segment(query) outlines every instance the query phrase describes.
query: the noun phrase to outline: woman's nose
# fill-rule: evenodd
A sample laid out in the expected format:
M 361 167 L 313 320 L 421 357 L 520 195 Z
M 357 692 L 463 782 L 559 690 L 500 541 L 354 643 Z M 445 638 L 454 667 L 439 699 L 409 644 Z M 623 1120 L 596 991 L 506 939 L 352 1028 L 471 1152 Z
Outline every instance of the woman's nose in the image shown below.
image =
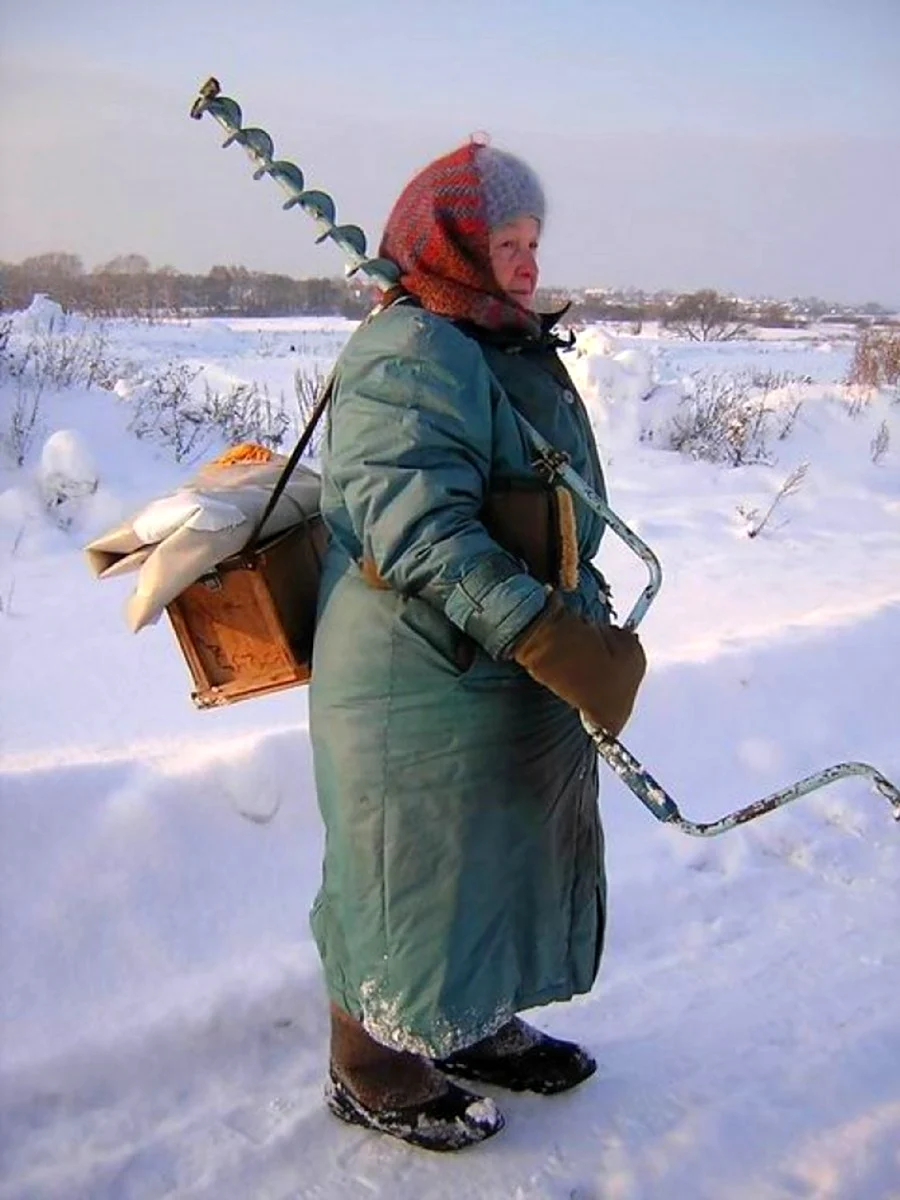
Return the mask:
M 537 273 L 537 268 L 536 257 L 532 251 L 525 251 L 522 255 L 517 266 L 517 273 L 524 275 L 533 276 Z

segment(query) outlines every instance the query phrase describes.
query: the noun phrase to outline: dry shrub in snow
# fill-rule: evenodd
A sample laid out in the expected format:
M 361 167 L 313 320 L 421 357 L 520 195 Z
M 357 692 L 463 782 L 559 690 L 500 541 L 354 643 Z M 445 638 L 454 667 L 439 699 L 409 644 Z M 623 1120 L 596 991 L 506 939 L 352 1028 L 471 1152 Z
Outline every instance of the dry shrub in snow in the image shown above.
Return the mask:
M 690 393 L 683 398 L 666 431 L 665 443 L 668 447 L 693 458 L 713 462 L 726 462 L 732 465 L 770 461 L 768 446 L 768 411 L 764 395 L 754 391 L 748 376 L 725 374 L 694 375 Z
M 807 475 L 809 464 L 805 461 L 792 470 L 780 486 L 768 508 L 761 514 L 758 508 L 739 505 L 737 511 L 747 526 L 747 537 L 752 538 L 759 536 L 765 529 L 777 508 L 786 498 L 799 490 Z M 780 522 L 776 529 L 787 523 L 786 519 Z
M 89 389 L 95 386 L 110 388 L 116 372 L 116 364 L 110 355 L 108 333 L 104 327 L 93 324 L 72 322 L 56 305 L 47 304 L 47 312 L 41 311 L 41 318 L 25 324 L 23 332 L 19 332 L 10 320 L 6 351 L 15 358 L 17 372 L 27 375 L 39 389 L 62 390 L 77 386 Z
M 873 389 L 900 384 L 900 330 L 870 329 L 861 333 L 856 343 L 847 383 Z
M 311 417 L 329 375 L 318 366 L 298 368 L 294 373 L 294 386 L 298 407 L 300 429 L 304 429 Z M 316 455 L 325 423 L 320 422 L 306 451 L 307 455 Z
M 254 442 L 275 450 L 282 446 L 291 424 L 285 408 L 284 394 L 280 392 L 277 400 L 273 399 L 267 386 L 251 383 L 235 383 L 224 393 L 220 393 L 206 385 L 204 391 L 205 409 L 212 424 L 228 444 Z
M 770 444 L 772 439 L 785 440 L 791 432 L 804 402 L 792 392 L 795 385 L 806 381 L 789 373 L 751 370 L 732 373 L 697 373 L 692 376 L 689 388 L 662 431 L 661 445 L 700 460 L 737 466 L 759 463 L 771 464 L 773 460 Z
M 203 369 L 184 362 L 170 361 L 154 371 L 149 378 L 141 381 L 131 394 L 132 414 L 128 427 L 138 438 L 145 438 L 170 450 L 177 462 L 195 461 L 218 443 L 256 442 L 274 450 L 280 447 L 290 428 L 290 420 L 285 410 L 284 397 L 273 399 L 267 387 L 251 382 L 235 382 L 224 393 L 204 382 L 201 394 L 194 386 Z
M 876 465 L 880 462 L 887 452 L 890 445 L 890 431 L 887 422 L 883 420 L 870 445 L 871 460 Z
M 195 402 L 192 393 L 192 386 L 200 372 L 200 368 L 193 368 L 184 363 L 169 362 L 151 374 L 150 378 L 140 383 L 131 396 L 133 412 L 128 427 L 139 438 L 144 438 L 172 449 L 176 462 L 182 462 L 196 452 L 201 453 L 210 445 L 208 423 L 204 421 L 200 405 Z

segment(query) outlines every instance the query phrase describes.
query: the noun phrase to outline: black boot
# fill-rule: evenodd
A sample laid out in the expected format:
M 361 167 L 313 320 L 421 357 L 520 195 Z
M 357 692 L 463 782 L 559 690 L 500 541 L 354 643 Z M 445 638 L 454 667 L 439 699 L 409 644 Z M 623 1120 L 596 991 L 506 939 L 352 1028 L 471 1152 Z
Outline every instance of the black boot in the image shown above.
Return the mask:
M 420 1147 L 438 1151 L 453 1151 L 484 1140 L 503 1129 L 504 1121 L 492 1100 L 471 1093 L 446 1079 L 428 1059 L 391 1049 L 375 1041 L 356 1020 L 332 1004 L 331 1069 L 325 1095 L 330 1112 L 346 1122 L 381 1132 Z
M 593 1057 L 576 1044 L 555 1038 L 532 1027 L 516 1016 L 495 1034 L 442 1060 L 437 1060 L 434 1065 L 443 1073 L 491 1084 L 513 1091 L 529 1091 L 546 1095 L 559 1093 L 573 1088 L 593 1074 L 597 1065 Z
M 326 1102 L 331 1112 L 346 1122 L 384 1133 L 424 1149 L 436 1151 L 451 1151 L 458 1150 L 485 1140 L 501 1130 L 505 1121 L 491 1099 L 479 1096 L 445 1080 L 445 1090 L 435 1098 L 407 1106 L 370 1108 L 362 1104 L 333 1073 L 326 1087 Z

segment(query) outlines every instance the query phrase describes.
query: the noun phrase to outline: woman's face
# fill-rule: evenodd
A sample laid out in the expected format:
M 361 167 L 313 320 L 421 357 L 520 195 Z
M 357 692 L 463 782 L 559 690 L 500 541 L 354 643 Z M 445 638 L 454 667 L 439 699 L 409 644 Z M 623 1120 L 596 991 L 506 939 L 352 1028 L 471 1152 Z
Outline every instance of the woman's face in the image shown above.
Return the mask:
M 505 293 L 523 307 L 531 309 L 538 280 L 537 252 L 541 225 L 533 216 L 521 216 L 496 228 L 489 234 L 490 260 L 492 269 L 497 282 Z

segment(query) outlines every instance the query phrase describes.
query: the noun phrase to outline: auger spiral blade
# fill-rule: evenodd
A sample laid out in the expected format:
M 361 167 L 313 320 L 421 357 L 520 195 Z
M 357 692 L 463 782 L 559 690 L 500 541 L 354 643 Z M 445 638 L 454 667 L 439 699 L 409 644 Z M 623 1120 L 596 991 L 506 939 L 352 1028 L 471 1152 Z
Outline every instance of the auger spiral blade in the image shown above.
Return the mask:
M 355 225 L 338 225 L 334 199 L 322 189 L 306 189 L 304 175 L 299 166 L 286 159 L 275 159 L 275 145 L 268 132 L 259 127 L 244 127 L 241 107 L 235 100 L 221 94 L 220 84 L 215 77 L 210 77 L 203 85 L 190 110 L 191 118 L 199 119 L 208 112 L 228 134 L 222 146 L 227 147 L 235 143 L 243 147 L 253 166 L 253 179 L 258 180 L 267 175 L 275 180 L 287 197 L 282 207 L 287 210 L 297 206 L 313 219 L 317 232 L 316 242 L 332 239 L 345 255 L 348 276 L 359 272 L 367 276 L 381 289 L 386 290 L 398 283 L 399 271 L 395 264 L 385 258 L 366 258 L 366 239 L 362 229 Z
M 276 160 L 268 169 L 268 173 L 289 197 L 282 207 L 286 210 L 294 206 L 305 187 L 304 175 L 298 166 L 286 160 Z
M 258 168 L 254 171 L 253 178 L 258 180 L 269 171 L 272 164 L 272 155 L 274 151 L 274 144 L 269 134 L 264 130 L 256 128 L 242 130 L 237 139 L 244 149 L 251 161 Z
M 399 275 L 396 265 L 393 261 L 380 257 L 368 259 L 356 265 L 349 263 L 345 269 L 348 278 L 362 270 L 369 274 L 385 280 L 391 280 L 390 287 L 397 283 Z
M 320 243 L 328 237 L 333 229 L 336 215 L 335 205 L 330 195 L 320 190 L 308 190 L 301 194 L 297 202 L 304 212 L 314 220 L 318 233 L 316 242 Z
M 345 253 L 345 257 L 363 259 L 366 253 L 366 238 L 364 232 L 358 225 L 342 225 L 333 227 L 330 237 Z

